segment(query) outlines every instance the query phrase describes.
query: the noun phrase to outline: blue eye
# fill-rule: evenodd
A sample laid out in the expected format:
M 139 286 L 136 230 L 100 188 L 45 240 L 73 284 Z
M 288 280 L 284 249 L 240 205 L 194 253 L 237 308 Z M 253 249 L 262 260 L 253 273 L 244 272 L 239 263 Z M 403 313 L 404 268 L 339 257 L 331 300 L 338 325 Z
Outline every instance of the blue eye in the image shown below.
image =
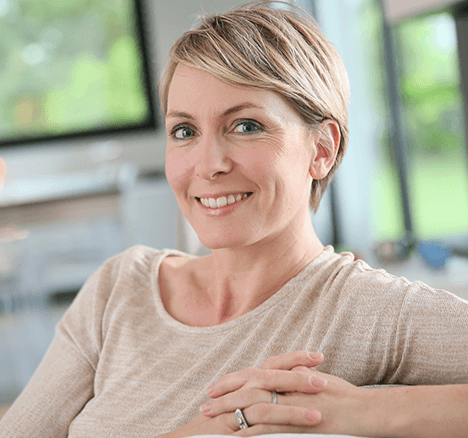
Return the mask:
M 261 132 L 263 129 L 261 125 L 257 122 L 249 120 L 245 121 L 243 121 L 237 124 L 234 129 L 234 132 L 239 133 L 245 134 L 256 133 Z
M 172 132 L 171 134 L 174 138 L 179 139 L 186 139 L 194 136 L 195 134 L 194 130 L 190 128 L 185 126 L 180 126 L 182 127 L 175 127 Z

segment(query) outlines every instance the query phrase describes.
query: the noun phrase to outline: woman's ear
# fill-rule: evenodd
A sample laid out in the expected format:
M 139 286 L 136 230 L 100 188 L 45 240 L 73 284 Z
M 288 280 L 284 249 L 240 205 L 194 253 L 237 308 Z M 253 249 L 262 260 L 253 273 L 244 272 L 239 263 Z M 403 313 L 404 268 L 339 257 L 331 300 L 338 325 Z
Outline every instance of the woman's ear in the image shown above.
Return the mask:
M 319 180 L 325 178 L 334 164 L 339 148 L 341 137 L 340 131 L 337 121 L 330 119 L 325 119 L 321 124 L 318 130 L 318 134 L 314 146 L 314 152 L 311 158 L 310 169 L 310 174 L 314 180 Z

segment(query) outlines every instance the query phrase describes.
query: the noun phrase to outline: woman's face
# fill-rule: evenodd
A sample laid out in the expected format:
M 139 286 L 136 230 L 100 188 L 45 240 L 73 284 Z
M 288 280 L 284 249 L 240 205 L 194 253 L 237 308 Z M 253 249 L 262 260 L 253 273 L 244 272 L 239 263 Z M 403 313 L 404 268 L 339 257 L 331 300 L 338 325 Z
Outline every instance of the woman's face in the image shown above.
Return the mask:
M 250 245 L 293 232 L 304 224 L 305 218 L 309 215 L 308 202 L 312 180 L 310 169 L 316 155 L 315 136 L 305 125 L 294 109 L 278 93 L 230 85 L 201 70 L 180 64 L 175 71 L 168 94 L 168 109 L 165 122 L 168 135 L 166 155 L 166 175 L 183 213 L 197 233 L 202 244 L 211 249 Z

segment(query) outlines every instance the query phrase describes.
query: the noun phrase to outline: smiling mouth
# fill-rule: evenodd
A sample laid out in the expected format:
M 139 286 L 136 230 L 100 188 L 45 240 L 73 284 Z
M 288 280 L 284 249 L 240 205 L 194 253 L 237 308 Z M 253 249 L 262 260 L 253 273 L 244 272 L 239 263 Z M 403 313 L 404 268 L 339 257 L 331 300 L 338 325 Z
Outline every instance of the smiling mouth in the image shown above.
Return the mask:
M 200 202 L 204 206 L 213 209 L 221 208 L 226 206 L 231 205 L 243 200 L 252 195 L 252 192 L 246 192 L 248 193 L 231 194 L 226 196 L 222 196 L 217 198 L 202 198 L 196 197 L 197 201 Z

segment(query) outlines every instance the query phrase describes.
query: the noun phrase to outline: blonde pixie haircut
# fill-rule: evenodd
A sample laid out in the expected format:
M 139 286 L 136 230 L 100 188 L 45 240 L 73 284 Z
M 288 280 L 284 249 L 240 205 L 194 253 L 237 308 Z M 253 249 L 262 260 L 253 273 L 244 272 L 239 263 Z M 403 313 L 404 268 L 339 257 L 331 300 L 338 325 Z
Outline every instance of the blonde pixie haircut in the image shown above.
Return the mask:
M 170 84 L 176 68 L 179 63 L 203 70 L 228 83 L 277 92 L 295 109 L 307 125 L 313 129 L 319 129 L 323 119 L 333 119 L 338 123 L 341 135 L 340 145 L 334 165 L 327 176 L 320 180 L 313 179 L 309 206 L 316 212 L 323 194 L 341 162 L 348 143 L 348 118 L 349 80 L 342 61 L 336 50 L 319 29 L 313 18 L 300 8 L 283 2 L 257 1 L 234 9 L 224 14 L 202 17 L 200 26 L 183 34 L 171 49 L 168 62 L 161 78 L 159 93 L 163 113 L 167 114 L 167 101 Z M 294 8 L 296 12 L 269 7 L 273 3 L 282 3 Z

